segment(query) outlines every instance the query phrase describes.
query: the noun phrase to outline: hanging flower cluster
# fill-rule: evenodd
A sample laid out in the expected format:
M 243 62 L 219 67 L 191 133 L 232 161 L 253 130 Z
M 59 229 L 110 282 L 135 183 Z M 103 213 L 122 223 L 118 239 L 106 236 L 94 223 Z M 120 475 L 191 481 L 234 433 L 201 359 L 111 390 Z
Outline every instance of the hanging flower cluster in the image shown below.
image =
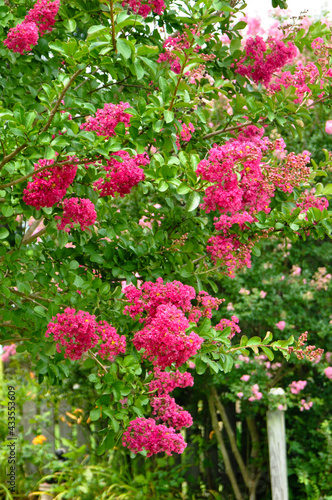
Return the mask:
M 273 74 L 292 61 L 293 58 L 298 54 L 295 46 L 291 41 L 286 45 L 283 41 L 270 37 L 267 43 L 258 35 L 254 38 L 248 38 L 245 47 L 245 56 L 236 63 L 236 72 L 251 79 L 256 83 L 262 82 L 265 86 L 268 86 Z
M 161 424 L 158 425 L 154 419 L 139 417 L 132 421 L 124 432 L 123 437 L 122 444 L 130 449 L 132 452 L 137 453 L 144 450 L 148 451 L 147 456 L 148 457 L 161 452 L 165 452 L 168 456 L 174 452 L 181 454 L 187 446 L 181 434 L 176 432 L 174 429 Z
M 56 226 L 60 230 L 65 230 L 66 232 L 70 232 L 70 229 L 74 227 L 74 224 L 79 224 L 82 231 L 86 230 L 89 226 L 94 224 L 97 218 L 97 214 L 93 203 L 89 199 L 77 198 L 70 198 L 64 200 L 62 205 L 63 207 L 63 212 L 62 216 L 55 216 L 55 219 L 60 219 L 60 223 Z
M 192 416 L 175 402 L 174 398 L 169 395 L 176 387 L 187 387 L 193 385 L 193 377 L 187 372 L 181 374 L 178 370 L 164 371 L 173 367 L 177 368 L 186 362 L 200 349 L 203 339 L 193 332 L 186 334 L 190 326 L 190 321 L 197 323 L 202 316 L 212 317 L 212 309 L 217 309 L 222 301 L 210 296 L 207 292 L 200 292 L 197 296 L 194 288 L 175 281 L 168 283 L 164 283 L 162 278 L 157 278 L 156 283 L 146 282 L 139 288 L 131 284 L 123 290 L 129 305 L 125 307 L 124 312 L 143 323 L 143 328 L 134 334 L 133 343 L 138 350 L 144 349 L 143 357 L 148 358 L 154 366 L 153 378 L 149 385 L 150 404 L 153 410 L 153 414 L 156 420 L 160 420 L 169 426 L 157 425 L 154 419 L 135 419 L 124 433 L 123 444 L 136 453 L 144 448 L 148 451 L 148 456 L 161 451 L 182 453 L 186 445 L 182 438 L 175 431 L 192 425 Z M 142 427 L 152 439 L 153 445 L 141 435 Z M 192 306 L 191 301 L 196 299 L 197 304 Z
M 87 131 L 92 131 L 96 132 L 98 136 L 112 137 L 116 135 L 115 128 L 119 123 L 124 123 L 125 126 L 130 126 L 130 115 L 124 111 L 129 108 L 130 108 L 130 104 L 121 101 L 119 104 L 115 105 L 111 103 L 106 103 L 102 109 L 98 109 L 94 117 L 90 116 L 87 118 L 86 122 L 80 125 L 80 129 L 84 129 Z
M 130 8 L 133 12 L 138 14 L 145 18 L 151 13 L 151 11 L 161 16 L 165 9 L 165 4 L 163 0 L 149 0 L 145 1 L 139 0 L 125 0 L 121 3 L 123 7 Z
M 292 192 L 294 188 L 307 181 L 310 175 L 310 169 L 307 165 L 310 160 L 310 154 L 307 150 L 297 156 L 293 153 L 286 155 L 284 142 L 281 138 L 273 142 L 262 136 L 263 130 L 252 125 L 243 129 L 236 139 L 231 139 L 221 146 L 216 145 L 209 151 L 207 159 L 202 160 L 197 166 L 196 174 L 211 184 L 206 190 L 203 202 L 201 206 L 206 212 L 217 211 L 222 215 L 215 217 L 215 228 L 220 233 L 209 238 L 207 250 L 211 253 L 212 260 L 221 260 L 228 270 L 228 275 L 234 278 L 234 268 L 251 267 L 251 250 L 255 243 L 254 240 L 243 242 L 239 238 L 238 230 L 244 231 L 247 225 L 255 221 L 255 213 L 262 211 L 269 214 L 271 200 L 277 188 L 285 192 Z M 280 164 L 264 162 L 267 153 L 271 153 L 285 158 Z M 260 237 L 267 236 L 261 233 Z M 233 228 L 237 230 L 232 233 Z
M 95 191 L 99 192 L 99 196 L 115 196 L 115 193 L 119 193 L 121 197 L 130 192 L 134 186 L 145 179 L 144 171 L 141 167 L 149 164 L 149 158 L 147 154 L 138 154 L 132 157 L 128 152 L 120 150 L 115 153 L 111 153 L 110 160 L 107 161 L 107 166 L 103 167 L 106 173 L 106 176 L 97 180 L 94 184 Z
M 10 29 L 4 44 L 9 49 L 22 55 L 25 51 L 29 51 L 37 44 L 39 37 L 44 35 L 46 31 L 51 32 L 55 23 L 55 18 L 59 9 L 60 4 L 60 0 L 48 1 L 50 0 L 38 0 L 34 6 L 25 17 L 23 22 Z
M 125 352 L 126 344 L 125 336 L 119 336 L 114 328 L 105 321 L 97 322 L 95 316 L 83 311 L 77 311 L 74 309 L 66 308 L 63 313 L 57 314 L 48 325 L 45 335 L 47 337 L 52 336 L 54 341 L 57 342 L 57 352 L 62 353 L 62 347 L 66 348 L 64 356 L 74 360 L 79 360 L 85 352 L 97 346 L 100 340 L 102 340 L 97 353 L 104 359 L 108 359 L 112 361 L 117 354 Z
M 58 165 L 51 167 L 54 163 L 54 159 L 49 160 L 43 159 L 39 160 L 38 163 L 34 164 L 34 169 L 37 170 L 44 167 L 51 166 L 47 168 L 33 175 L 31 183 L 29 182 L 23 193 L 23 201 L 28 205 L 34 206 L 38 211 L 42 207 L 51 207 L 60 201 L 65 195 L 68 188 L 72 183 L 76 174 L 77 168 L 74 157 L 69 157 L 68 159 L 74 162 L 72 164 Z

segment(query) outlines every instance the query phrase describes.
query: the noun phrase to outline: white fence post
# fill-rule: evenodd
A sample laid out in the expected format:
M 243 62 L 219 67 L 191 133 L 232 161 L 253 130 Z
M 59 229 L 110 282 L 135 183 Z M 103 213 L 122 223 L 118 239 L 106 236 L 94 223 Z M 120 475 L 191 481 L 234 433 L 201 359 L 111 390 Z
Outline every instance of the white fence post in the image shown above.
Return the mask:
M 268 440 L 269 452 L 270 470 L 272 494 L 272 500 L 288 500 L 288 489 L 287 468 L 286 445 L 285 418 L 284 409 L 278 409 L 276 410 L 269 410 L 267 413 L 267 422 Z M 269 392 L 275 396 L 284 394 L 283 389 L 273 389 Z

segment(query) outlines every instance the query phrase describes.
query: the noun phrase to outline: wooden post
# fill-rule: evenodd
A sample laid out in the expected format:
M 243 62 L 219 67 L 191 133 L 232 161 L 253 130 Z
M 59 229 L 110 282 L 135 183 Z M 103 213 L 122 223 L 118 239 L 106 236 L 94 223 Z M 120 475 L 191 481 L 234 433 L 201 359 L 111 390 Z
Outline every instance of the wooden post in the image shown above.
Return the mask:
M 269 451 L 270 469 L 272 493 L 272 500 L 288 500 L 287 460 L 286 455 L 286 445 L 285 422 L 284 410 L 279 409 L 267 412 L 267 421 L 268 441 Z M 281 389 L 278 389 L 277 393 L 275 389 L 271 394 L 280 395 L 285 392 Z

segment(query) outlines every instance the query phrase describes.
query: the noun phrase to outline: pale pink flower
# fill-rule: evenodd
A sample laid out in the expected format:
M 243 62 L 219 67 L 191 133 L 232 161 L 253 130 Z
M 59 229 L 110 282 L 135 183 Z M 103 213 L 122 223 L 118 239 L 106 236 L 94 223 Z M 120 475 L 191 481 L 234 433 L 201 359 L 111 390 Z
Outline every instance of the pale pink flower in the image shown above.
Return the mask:
M 279 321 L 275 326 L 280 330 L 283 331 L 285 329 L 286 323 L 286 322 L 282 320 L 283 321 Z
M 237 397 L 241 399 L 243 396 L 244 395 L 243 392 L 238 392 L 237 395 Z
M 249 381 L 250 377 L 249 375 L 245 374 L 239 379 L 246 382 Z
M 331 135 L 332 133 L 332 120 L 328 120 L 325 125 L 325 132 L 329 135 Z
M 332 379 L 332 367 L 327 367 L 324 371 L 325 375 L 330 379 Z
M 260 298 L 264 299 L 266 297 L 267 293 L 268 292 L 266 292 L 262 290 L 261 292 L 260 290 Z

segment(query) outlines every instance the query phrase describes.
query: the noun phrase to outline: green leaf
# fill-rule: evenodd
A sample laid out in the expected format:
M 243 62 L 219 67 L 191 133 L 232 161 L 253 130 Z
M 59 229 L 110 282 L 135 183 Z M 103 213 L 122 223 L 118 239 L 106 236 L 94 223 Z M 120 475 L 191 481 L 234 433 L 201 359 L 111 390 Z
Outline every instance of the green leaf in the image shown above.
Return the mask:
M 191 191 L 190 187 L 184 183 L 182 183 L 178 186 L 177 191 L 177 193 L 181 195 L 182 194 L 186 194 Z
M 174 119 L 174 113 L 173 111 L 165 110 L 164 113 L 165 122 L 167 123 L 171 123 Z
M 265 354 L 268 357 L 269 361 L 273 361 L 274 357 L 274 355 L 272 351 L 268 348 L 264 346 L 262 346 L 261 349 Z
M 132 49 L 127 40 L 125 40 L 120 38 L 118 39 L 117 40 L 117 47 L 118 51 L 125 59 L 129 59 L 131 57 Z
M 1 210 L 4 217 L 10 217 L 14 214 L 14 210 L 12 206 L 4 205 L 3 207 L 2 205 L 2 210 Z
M 66 29 L 67 31 L 72 32 L 76 30 L 77 23 L 76 22 L 74 19 L 67 19 L 63 21 L 63 25 Z
M 0 240 L 3 240 L 9 236 L 9 230 L 4 227 L 0 227 Z
M 246 345 L 247 347 L 251 346 L 255 346 L 261 344 L 262 342 L 261 338 L 257 336 L 255 336 L 250 338 L 249 338 L 247 343 Z
M 91 421 L 95 421 L 99 420 L 101 411 L 100 412 L 100 408 L 94 408 L 94 409 L 90 411 L 90 417 Z
M 192 192 L 189 196 L 188 201 L 186 207 L 188 212 L 194 211 L 199 205 L 200 203 L 200 195 L 196 192 Z

